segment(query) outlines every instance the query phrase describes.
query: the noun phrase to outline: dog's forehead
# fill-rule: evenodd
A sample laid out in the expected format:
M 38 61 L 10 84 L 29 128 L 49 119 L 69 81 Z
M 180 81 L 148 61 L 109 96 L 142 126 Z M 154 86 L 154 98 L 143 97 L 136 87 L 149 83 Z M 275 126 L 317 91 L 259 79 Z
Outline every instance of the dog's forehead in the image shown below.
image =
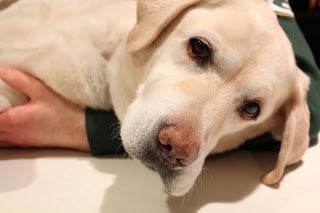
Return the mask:
M 261 1 L 247 1 L 225 1 L 226 3 L 213 4 L 205 3 L 196 6 L 187 11 L 181 21 L 180 29 L 186 31 L 181 33 L 206 31 L 220 37 L 225 43 L 230 43 L 233 45 L 247 47 L 247 44 L 256 41 L 256 45 L 263 44 L 262 40 L 266 40 L 270 38 L 276 38 L 279 26 L 276 20 L 275 15 L 265 2 Z
M 235 1 L 231 0 L 226 4 L 211 4 L 201 4 L 189 10 L 182 19 L 177 29 L 178 33 L 186 37 L 188 36 L 209 35 L 208 37 L 213 38 L 215 47 L 214 50 L 218 52 L 217 56 L 221 63 L 225 63 L 228 67 L 222 71 L 228 73 L 239 79 L 251 79 L 264 85 L 264 82 L 274 85 L 280 84 L 292 75 L 293 66 L 295 65 L 290 44 L 280 26 L 274 13 L 264 1 L 256 1 L 252 0 L 244 1 Z M 244 82 L 244 80 L 238 80 Z
M 165 37 L 169 45 L 165 45 L 160 49 L 167 52 L 164 54 L 167 58 L 169 48 L 176 55 L 182 55 L 173 50 L 180 41 L 185 41 L 194 36 L 199 36 L 209 40 L 213 47 L 214 64 L 206 71 L 208 75 L 196 75 L 196 77 L 182 79 L 182 83 L 174 83 L 175 87 L 192 97 L 199 97 L 200 91 L 204 94 L 209 94 L 216 99 L 218 92 L 220 97 L 227 90 L 231 95 L 225 100 L 235 99 L 245 96 L 251 97 L 254 99 L 258 97 L 272 97 L 276 99 L 286 95 L 289 90 L 286 86 L 291 84 L 287 81 L 293 76 L 292 70 L 295 65 L 290 44 L 281 29 L 273 12 L 264 1 L 248 0 L 241 4 L 242 1 L 225 1 L 229 4 L 201 4 L 191 8 L 176 21 L 173 30 L 169 37 Z M 167 63 L 173 67 L 165 68 L 161 59 L 161 70 L 171 70 L 169 76 L 172 76 L 173 70 L 189 69 L 194 66 L 188 66 L 193 62 L 189 60 L 182 60 L 188 65 L 176 67 L 176 63 Z M 273 96 L 271 95 L 278 90 L 284 91 Z M 253 2 L 259 6 L 248 5 L 248 2 Z M 170 59 L 176 59 L 176 57 L 170 57 Z M 202 76 L 212 76 L 205 78 Z M 191 84 L 193 89 L 189 89 Z M 220 93 L 217 91 L 224 91 Z

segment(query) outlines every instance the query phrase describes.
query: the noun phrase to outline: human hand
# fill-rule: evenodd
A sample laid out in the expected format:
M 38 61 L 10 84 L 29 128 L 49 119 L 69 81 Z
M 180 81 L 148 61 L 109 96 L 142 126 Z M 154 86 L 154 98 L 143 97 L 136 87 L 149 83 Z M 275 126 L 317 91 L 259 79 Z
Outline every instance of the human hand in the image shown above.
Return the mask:
M 40 81 L 19 71 L 7 68 L 0 68 L 0 78 L 9 85 L 29 97 L 29 101 L 25 104 L 8 109 L 0 114 L 0 147 L 18 146 L 19 147 L 58 147 L 75 149 L 84 151 L 88 151 L 89 149 L 85 126 L 85 113 L 83 109 L 67 101 L 50 89 Z

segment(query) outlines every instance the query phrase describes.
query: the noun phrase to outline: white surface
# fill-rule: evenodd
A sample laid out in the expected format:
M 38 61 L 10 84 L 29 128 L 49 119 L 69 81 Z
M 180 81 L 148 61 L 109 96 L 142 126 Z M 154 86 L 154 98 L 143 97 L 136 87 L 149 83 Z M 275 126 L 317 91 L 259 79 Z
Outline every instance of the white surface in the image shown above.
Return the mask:
M 145 213 L 167 212 L 178 213 L 199 212 L 203 213 L 210 212 L 245 212 L 274 213 L 293 212 L 320 213 L 320 144 L 310 148 L 306 154 L 303 163 L 298 166 L 291 167 L 278 188 L 270 188 L 260 183 L 259 179 L 266 170 L 271 166 L 275 159 L 275 154 L 258 152 L 238 151 L 229 153 L 209 159 L 202 174 L 192 192 L 183 198 L 169 198 L 163 189 L 158 176 L 133 160 L 118 158 L 95 158 L 82 153 L 60 150 L 0 150 L 0 213 L 76 213 L 116 212 L 117 213 L 134 212 Z

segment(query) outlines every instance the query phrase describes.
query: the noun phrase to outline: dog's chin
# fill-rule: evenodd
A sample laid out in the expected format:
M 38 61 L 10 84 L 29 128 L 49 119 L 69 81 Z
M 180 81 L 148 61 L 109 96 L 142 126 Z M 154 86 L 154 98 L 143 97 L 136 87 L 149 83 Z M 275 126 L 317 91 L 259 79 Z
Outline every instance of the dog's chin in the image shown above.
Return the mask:
M 201 170 L 201 166 L 194 168 L 194 166 L 175 168 L 171 166 L 162 160 L 160 160 L 156 153 L 149 152 L 147 153 L 144 151 L 142 155 L 139 153 L 141 155 L 130 155 L 138 160 L 144 165 L 148 168 L 156 172 L 160 175 L 162 181 L 165 189 L 169 195 L 174 196 L 182 196 L 186 194 L 192 187 L 197 177 Z
M 175 169 L 169 168 L 165 166 L 162 167 L 158 165 L 152 165 L 142 162 L 146 167 L 156 172 L 160 175 L 162 182 L 167 193 L 172 196 L 182 196 L 186 194 L 192 187 L 194 182 L 193 178 L 189 176 L 186 170 L 187 169 Z
M 185 195 L 192 187 L 194 183 L 194 180 L 189 180 L 190 177 L 183 177 L 185 176 L 178 173 L 184 171 L 178 171 L 180 172 L 174 171 L 170 174 L 172 175 L 164 175 L 161 173 L 159 173 L 165 188 L 168 194 L 172 196 L 177 196 L 177 197 Z
M 149 137 L 144 137 L 148 140 L 124 140 L 124 145 L 126 150 L 130 156 L 139 161 L 145 166 L 159 174 L 160 176 L 166 191 L 172 196 L 182 196 L 186 194 L 192 187 L 195 181 L 201 170 L 203 162 L 204 161 L 199 158 L 194 162 L 186 167 L 174 167 L 164 160 L 160 158 L 156 151 L 156 142 L 151 142 L 150 138 L 157 138 L 148 136 Z M 125 141 L 130 141 L 126 143 Z

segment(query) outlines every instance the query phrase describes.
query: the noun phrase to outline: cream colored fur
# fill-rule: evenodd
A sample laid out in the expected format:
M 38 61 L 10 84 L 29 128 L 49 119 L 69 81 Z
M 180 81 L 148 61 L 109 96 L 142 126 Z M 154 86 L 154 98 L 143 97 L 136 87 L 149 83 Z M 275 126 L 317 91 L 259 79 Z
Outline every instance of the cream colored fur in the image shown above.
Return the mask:
M 128 0 L 21 0 L 0 12 L 0 65 L 9 66 L 24 70 L 44 81 L 47 85 L 67 99 L 84 107 L 107 109 L 113 107 L 121 123 L 121 137 L 128 153 L 159 173 L 167 190 L 173 195 L 183 195 L 190 189 L 201 170 L 205 158 L 211 153 L 222 152 L 236 148 L 248 139 L 267 132 L 272 132 L 282 143 L 277 164 L 262 180 L 267 184 L 274 184 L 281 178 L 285 167 L 300 160 L 308 145 L 309 115 L 306 99 L 309 80 L 296 66 L 291 46 L 287 38 L 277 22 L 275 15 L 263 0 L 138 0 L 138 19 L 135 25 L 136 1 Z M 151 153 L 162 125 L 173 124 L 188 124 L 191 132 L 200 144 L 200 151 L 196 159 L 188 166 L 179 170 L 156 169 L 161 162 L 151 161 L 154 157 Z M 214 51 L 214 63 L 206 68 L 199 67 L 188 54 L 188 39 L 199 35 L 210 43 Z M 260 116 L 255 120 L 243 120 L 236 110 L 244 99 L 257 99 L 262 103 Z M 25 102 L 26 99 L 1 82 L 0 110 Z

